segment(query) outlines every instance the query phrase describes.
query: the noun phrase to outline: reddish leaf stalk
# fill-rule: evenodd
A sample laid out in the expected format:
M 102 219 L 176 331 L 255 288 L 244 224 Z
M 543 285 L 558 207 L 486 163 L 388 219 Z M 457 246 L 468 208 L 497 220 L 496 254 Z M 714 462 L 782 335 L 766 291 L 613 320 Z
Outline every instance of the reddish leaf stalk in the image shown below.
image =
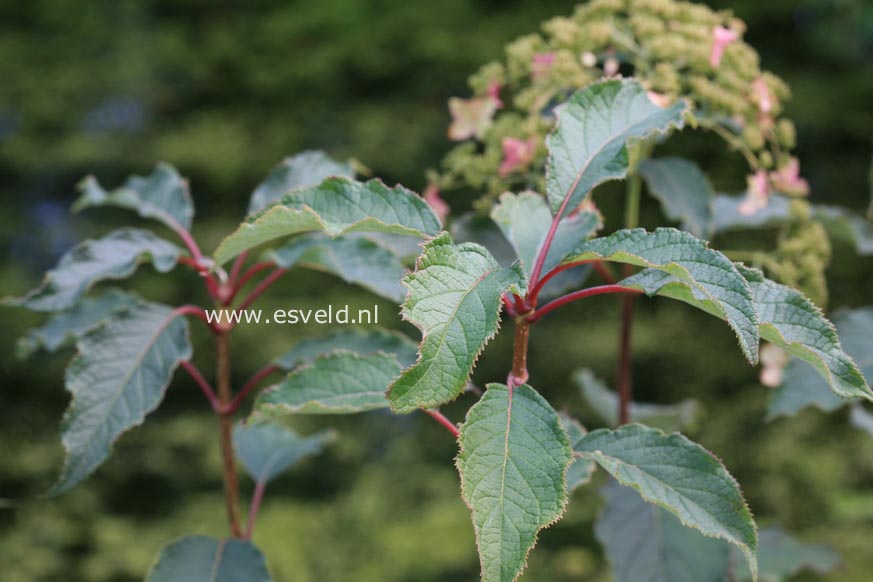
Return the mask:
M 246 383 L 229 404 L 225 412 L 232 414 L 237 411 L 248 394 L 265 378 L 281 369 L 278 365 L 267 365 L 253 375 Z
M 284 274 L 287 270 L 283 268 L 276 268 L 259 283 L 240 304 L 237 309 L 245 309 L 251 305 L 254 301 Z
M 618 293 L 627 293 L 638 294 L 643 292 L 640 290 L 619 285 L 604 285 L 602 286 L 592 287 L 573 292 L 558 298 L 537 309 L 533 314 L 529 315 L 526 319 L 528 323 L 534 323 L 550 312 L 568 303 L 584 298 L 603 294 Z
M 267 484 L 266 480 L 259 480 L 256 484 L 253 494 L 249 511 L 245 535 L 245 539 L 251 539 L 253 534 L 256 521 L 265 492 Z
M 215 325 L 209 321 L 203 308 L 199 306 L 189 304 L 180 306 L 174 309 L 174 313 L 178 315 L 188 316 L 188 315 L 196 317 L 205 322 L 210 329 L 214 332 L 216 331 Z
M 227 410 L 231 401 L 229 336 L 227 330 L 217 334 L 217 365 L 216 370 L 219 404 L 221 408 L 218 414 L 220 447 L 223 469 L 224 491 L 226 509 L 231 535 L 236 538 L 242 537 L 240 522 L 239 488 L 237 479 L 233 441 L 233 414 Z
M 242 289 L 255 275 L 264 270 L 274 267 L 276 265 L 271 262 L 258 262 L 253 265 L 244 272 L 236 281 L 233 286 L 233 290 L 232 297 L 239 293 Z
M 456 438 L 458 438 L 460 434 L 458 427 L 450 420 L 439 411 L 434 409 L 426 409 L 423 411 L 433 418 L 446 429 Z
M 235 284 L 238 277 L 248 257 L 248 251 L 241 252 L 241 254 L 237 256 L 233 264 L 228 280 L 228 284 L 231 288 L 235 288 Z
M 219 400 L 214 391 L 207 381 L 192 362 L 185 360 L 180 363 L 181 365 L 189 374 L 204 394 L 209 402 L 213 410 L 217 412 L 220 406 Z

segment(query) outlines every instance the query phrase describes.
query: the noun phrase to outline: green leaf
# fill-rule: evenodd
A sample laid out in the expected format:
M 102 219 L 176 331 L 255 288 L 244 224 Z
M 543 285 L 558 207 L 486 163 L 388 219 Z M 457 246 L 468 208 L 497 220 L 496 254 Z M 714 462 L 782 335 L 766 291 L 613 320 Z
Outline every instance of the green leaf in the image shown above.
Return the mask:
M 519 194 L 507 192 L 500 196 L 499 204 L 494 207 L 491 213 L 491 217 L 501 230 L 514 249 L 529 278 L 538 253 L 552 223 L 551 213 L 544 198 L 536 193 L 527 191 Z M 597 211 L 583 211 L 561 220 L 550 248 L 545 260 L 542 272 L 547 273 L 561 262 L 566 255 L 571 252 L 602 226 L 602 217 Z
M 343 350 L 365 355 L 381 352 L 395 355 L 401 367 L 405 368 L 411 365 L 417 359 L 417 344 L 406 336 L 398 332 L 379 329 L 368 330 L 352 329 L 341 329 L 322 336 L 302 340 L 282 356 L 276 359 L 275 363 L 284 369 L 290 370 L 302 364 L 313 361 L 317 356 L 332 353 Z
M 112 443 L 125 431 L 142 423 L 144 417 L 159 405 L 175 370 L 181 361 L 189 359 L 192 353 L 187 322 L 165 306 L 143 302 L 136 307 L 111 315 L 104 324 L 87 333 L 77 344 L 78 353 L 66 369 L 66 388 L 72 395 L 72 401 L 62 423 L 62 440 L 67 456 L 59 479 L 48 495 L 59 494 L 70 489 L 89 475 L 110 455 Z
M 825 377 L 820 376 L 815 368 L 801 359 L 792 357 L 784 371 L 782 384 L 774 392 L 768 406 L 768 420 L 781 416 L 791 416 L 808 406 L 815 406 L 827 412 L 835 410 L 845 405 L 848 401 L 831 392 Z M 857 364 L 862 375 L 868 379 L 873 378 L 873 307 L 864 307 L 853 310 L 845 309 L 836 310 L 833 315 L 833 321 L 840 343 L 845 351 Z
M 669 228 L 659 228 L 650 233 L 642 229 L 622 230 L 605 237 L 594 239 L 583 244 L 569 257 L 565 259 L 564 263 L 600 259 L 646 267 L 669 274 L 683 282 L 677 294 L 660 293 L 666 296 L 686 301 L 689 289 L 707 300 L 703 302 L 698 302 L 698 306 L 726 320 L 738 337 L 742 351 L 751 363 L 757 362 L 759 338 L 758 322 L 749 286 L 745 279 L 730 260 L 722 254 L 709 248 L 705 242 L 688 233 Z M 629 286 L 636 284 L 626 280 L 622 285 Z
M 639 166 L 639 173 L 646 180 L 649 191 L 662 205 L 666 215 L 669 219 L 681 222 L 683 229 L 698 237 L 707 238 L 711 235 L 713 216 L 713 201 L 715 194 L 709 181 L 696 163 L 682 158 L 658 158 L 645 160 Z
M 579 458 L 574 458 L 567 470 L 566 477 L 566 488 L 568 493 L 571 493 L 583 485 L 589 483 L 597 464 L 590 460 Z M 587 434 L 587 430 L 576 420 L 563 412 L 559 414 L 559 419 L 562 427 L 568 436 L 571 447 L 579 440 Z
M 717 194 L 713 202 L 713 234 L 735 230 L 765 228 L 781 225 L 788 217 L 790 202 L 786 197 L 776 194 L 771 194 L 768 199 L 768 205 L 751 215 L 746 215 L 738 211 L 744 200 L 744 196 L 731 196 L 723 194 Z
M 438 234 L 441 222 L 427 204 L 416 194 L 400 186 L 390 188 L 378 180 L 359 182 L 346 178 L 337 177 L 327 179 L 317 186 L 299 188 L 286 194 L 277 202 L 243 222 L 236 231 L 223 240 L 214 253 L 214 260 L 221 265 L 244 251 L 275 239 L 306 232 L 322 231 L 333 238 L 351 232 L 381 232 L 421 236 Z
M 299 367 L 289 374 L 285 380 L 262 391 L 256 400 L 254 408 L 259 418 L 271 418 L 288 414 L 349 414 L 389 407 L 385 395 L 388 385 L 400 374 L 401 368 L 395 355 L 378 352 L 365 356 L 349 352 L 339 351 L 330 355 L 318 356 L 311 363 Z
M 832 236 L 843 240 L 855 246 L 858 255 L 867 256 L 873 254 L 873 223 L 856 213 L 848 209 L 834 206 L 816 205 L 813 209 L 813 217 L 824 224 Z
M 298 237 L 277 250 L 269 252 L 269 258 L 279 266 L 287 269 L 298 266 L 333 274 L 350 283 L 359 285 L 381 296 L 399 303 L 404 299 L 405 291 L 399 282 L 407 271 L 400 258 L 390 251 L 367 239 L 342 237 L 333 239 L 322 235 Z
M 564 104 L 557 109 L 557 125 L 546 141 L 549 154 L 546 166 L 546 192 L 553 215 L 566 216 L 598 185 L 606 181 L 625 178 L 629 164 L 627 143 L 666 133 L 682 127 L 684 114 L 689 110 L 688 103 L 680 101 L 665 109 L 658 107 L 648 98 L 646 89 L 635 80 L 618 80 L 614 79 L 592 84 L 577 92 Z
M 685 526 L 671 513 L 658 505 L 645 502 L 632 488 L 622 486 L 611 480 L 601 491 L 605 501 L 605 506 L 595 525 L 595 535 L 604 547 L 616 582 L 724 582 L 729 561 L 729 546 L 721 541 L 704 536 L 699 531 Z
M 69 310 L 55 314 L 43 325 L 30 331 L 18 341 L 17 350 L 19 357 L 26 358 L 41 348 L 48 352 L 54 352 L 63 347 L 69 345 L 102 322 L 110 315 L 136 304 L 139 300 L 136 296 L 117 289 L 110 289 L 99 297 L 83 299 Z
M 234 429 L 234 449 L 247 473 L 258 483 L 268 483 L 303 459 L 320 453 L 324 447 L 334 441 L 336 437 L 335 432 L 330 430 L 321 431 L 311 436 L 303 437 L 279 423 L 240 424 Z
M 695 426 L 700 415 L 700 407 L 697 401 L 689 399 L 676 404 L 656 404 L 632 402 L 629 405 L 629 416 L 631 421 L 640 423 L 667 431 L 680 430 Z M 580 387 L 583 397 L 599 418 L 612 428 L 618 426 L 618 397 L 616 393 L 608 388 L 604 382 L 600 379 L 589 369 L 579 369 L 574 372 L 575 383 Z
M 4 300 L 6 304 L 25 307 L 37 311 L 61 311 L 72 307 L 98 281 L 110 279 L 121 279 L 132 275 L 141 263 L 150 261 L 158 272 L 165 273 L 174 268 L 180 253 L 180 249 L 149 231 L 131 228 L 124 228 L 112 232 L 100 239 L 84 241 L 66 253 L 55 268 L 47 272 L 43 284 L 20 298 L 8 298 Z
M 194 206 L 190 194 L 187 180 L 182 177 L 175 168 L 165 163 L 159 163 L 149 176 L 131 176 L 119 188 L 109 192 L 102 188 L 93 176 L 86 177 L 78 186 L 82 194 L 73 205 L 73 211 L 78 212 L 86 208 L 104 206 L 114 206 L 135 211 L 142 217 L 158 220 L 173 230 L 190 230 L 194 214 Z
M 391 386 L 388 397 L 394 412 L 407 413 L 420 408 L 432 408 L 452 400 L 462 392 L 467 383 L 477 358 L 486 344 L 498 331 L 502 294 L 510 289 L 521 294 L 525 279 L 520 265 L 502 269 L 486 249 L 473 243 L 454 245 L 448 232 L 427 241 L 417 263 L 415 272 L 404 278 L 404 285 L 410 290 L 402 309 L 403 316 L 422 331 L 423 338 L 418 362 L 406 370 Z
M 796 574 L 806 571 L 824 574 L 837 568 L 841 562 L 838 552 L 827 546 L 800 542 L 777 527 L 767 527 L 759 531 L 759 556 L 760 578 L 763 582 L 784 582 Z M 745 582 L 753 578 L 744 563 L 739 562 L 735 571 L 736 579 L 740 582 Z
M 510 244 L 501 230 L 493 220 L 475 211 L 471 211 L 452 221 L 450 225 L 450 231 L 454 240 L 459 244 L 469 242 L 478 244 L 486 248 L 501 266 L 509 266 L 518 259 L 516 252 Z
M 757 570 L 756 560 L 757 538 L 754 522 L 737 483 L 717 458 L 703 448 L 677 433 L 668 435 L 657 429 L 631 423 L 614 430 L 601 429 L 591 432 L 575 444 L 574 451 L 583 457 L 594 460 L 622 484 L 633 487 L 646 501 L 657 504 L 674 514 L 686 526 L 695 528 L 706 535 L 723 539 L 739 547 L 745 556 L 753 573 Z
M 456 463 L 461 477 L 463 498 L 471 509 L 479 550 L 483 582 L 511 582 L 516 580 L 525 566 L 527 555 L 536 542 L 537 532 L 558 520 L 564 512 L 567 499 L 565 487 L 565 473 L 572 458 L 568 437 L 561 426 L 557 413 L 534 389 L 526 385 L 516 386 L 511 393 L 505 385 L 489 384 L 484 395 L 468 412 L 465 423 L 460 428 L 460 450 Z
M 236 539 L 221 539 L 199 535 L 181 538 L 164 547 L 146 577 L 146 582 L 272 582 L 263 554 L 249 541 Z
M 262 183 L 256 188 L 251 197 L 248 210 L 248 214 L 258 213 L 293 189 L 315 185 L 330 177 L 339 176 L 354 178 L 354 170 L 349 162 L 342 163 L 335 161 L 324 152 L 319 150 L 308 150 L 292 156 L 288 157 L 273 168 Z

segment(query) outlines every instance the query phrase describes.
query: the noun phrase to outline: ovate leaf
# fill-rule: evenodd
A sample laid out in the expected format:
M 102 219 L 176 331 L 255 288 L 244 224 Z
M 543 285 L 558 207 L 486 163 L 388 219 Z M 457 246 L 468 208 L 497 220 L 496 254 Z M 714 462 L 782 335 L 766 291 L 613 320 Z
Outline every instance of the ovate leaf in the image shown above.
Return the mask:
M 630 420 L 667 431 L 673 431 L 685 429 L 695 425 L 700 413 L 698 401 L 689 399 L 676 404 L 658 404 L 631 402 L 628 407 Z M 574 380 L 579 387 L 585 400 L 601 420 L 611 427 L 618 427 L 618 395 L 613 391 L 589 369 L 580 369 L 574 372 Z
M 187 182 L 174 167 L 160 162 L 148 177 L 132 176 L 125 181 L 122 186 L 110 192 L 102 188 L 93 176 L 86 177 L 78 186 L 82 193 L 72 207 L 75 212 L 91 207 L 104 206 L 114 206 L 136 211 L 141 217 L 159 220 L 173 230 L 190 230 L 194 214 L 194 207 Z
M 406 294 L 399 282 L 407 271 L 397 255 L 369 240 L 362 238 L 349 238 L 341 237 L 333 239 L 322 235 L 315 235 L 296 238 L 277 250 L 270 253 L 269 258 L 279 266 L 285 268 L 299 266 L 336 275 L 346 282 L 359 285 L 381 296 L 400 303 Z
M 171 543 L 163 548 L 146 577 L 146 582 L 272 582 L 263 554 L 249 541 L 236 539 L 221 539 L 204 536 L 187 536 Z
M 321 452 L 325 446 L 335 440 L 336 436 L 334 432 L 329 430 L 319 432 L 308 437 L 302 437 L 290 429 L 278 423 L 261 423 L 259 424 L 238 424 L 234 431 L 234 449 L 247 473 L 258 483 L 268 483 L 303 459 Z
M 526 385 L 516 386 L 511 392 L 505 385 L 489 384 L 484 395 L 468 412 L 466 420 L 460 430 L 460 451 L 456 462 L 462 480 L 462 494 L 472 513 L 479 551 L 483 582 L 511 582 L 517 579 L 525 565 L 527 555 L 536 542 L 537 533 L 560 518 L 566 505 L 565 472 L 572 458 L 569 442 L 555 411 L 534 389 Z
M 566 488 L 568 493 L 571 493 L 581 486 L 589 483 L 597 464 L 590 460 L 581 458 L 574 458 L 567 470 L 566 477 Z M 568 436 L 571 447 L 579 440 L 587 434 L 587 430 L 576 420 L 563 412 L 559 414 L 560 424 Z
M 272 203 L 280 199 L 283 195 L 296 188 L 315 185 L 332 176 L 354 177 L 354 171 L 350 163 L 343 163 L 335 161 L 322 151 L 316 150 L 308 150 L 287 158 L 272 169 L 265 179 L 254 191 L 249 204 L 248 213 L 252 214 L 262 210 Z
M 693 290 L 697 295 L 707 298 L 700 306 L 725 319 L 737 335 L 742 350 L 748 360 L 753 363 L 757 362 L 759 338 L 758 322 L 749 285 L 743 276 L 729 259 L 719 252 L 709 248 L 705 242 L 688 233 L 669 228 L 660 228 L 650 233 L 642 229 L 622 230 L 605 237 L 594 239 L 583 244 L 563 262 L 567 263 L 588 260 L 600 259 L 646 267 L 671 275 L 685 284 L 677 295 L 666 295 L 684 300 L 681 291 Z M 624 281 L 624 285 L 631 285 L 630 281 Z
M 389 385 L 400 373 L 401 369 L 395 355 L 378 352 L 364 356 L 349 352 L 340 351 L 329 355 L 316 357 L 312 362 L 296 369 L 283 381 L 262 391 L 255 402 L 254 409 L 260 417 L 273 417 L 289 414 L 348 414 L 389 407 L 384 395 Z
M 479 354 L 498 329 L 502 294 L 509 290 L 521 291 L 526 277 L 518 264 L 502 269 L 486 249 L 473 243 L 455 245 L 447 232 L 425 243 L 423 253 L 418 259 L 415 272 L 403 279 L 409 293 L 402 309 L 403 316 L 417 326 L 423 334 L 419 360 L 392 384 L 388 397 L 394 412 L 408 413 L 418 408 L 432 408 L 452 400 L 463 391 Z
M 236 231 L 223 240 L 214 253 L 215 262 L 223 264 L 240 253 L 275 239 L 305 232 L 320 231 L 334 237 L 350 232 L 378 232 L 422 236 L 438 234 L 441 222 L 424 200 L 414 193 L 400 186 L 389 187 L 379 180 L 359 182 L 346 178 L 327 178 L 317 186 L 299 188 L 282 196 L 277 202 L 243 222 Z
M 715 194 L 709 181 L 696 163 L 682 158 L 657 158 L 643 161 L 637 170 L 646 181 L 650 193 L 661 202 L 665 213 L 669 219 L 681 222 L 683 229 L 700 238 L 708 238 L 711 234 L 713 215 L 712 205 Z
M 611 481 L 601 490 L 606 504 L 595 526 L 595 534 L 604 547 L 606 555 L 611 565 L 615 582 L 724 582 L 729 562 L 729 546 L 719 540 L 704 536 L 698 531 L 684 525 L 670 512 L 658 505 L 645 502 L 632 488 Z
M 840 555 L 833 549 L 827 546 L 802 542 L 792 537 L 778 527 L 767 527 L 759 531 L 759 556 L 760 578 L 763 582 L 785 582 L 794 575 L 804 571 L 809 571 L 821 574 L 829 573 L 840 565 Z M 737 561 L 735 572 L 735 577 L 738 582 L 746 582 L 752 579 L 751 574 L 744 563 Z
M 62 423 L 62 440 L 67 456 L 59 479 L 48 494 L 58 494 L 68 490 L 88 476 L 109 456 L 113 442 L 125 431 L 140 424 L 146 415 L 158 407 L 163 398 L 174 371 L 181 361 L 189 359 L 192 353 L 187 322 L 166 306 L 143 303 L 132 308 L 112 315 L 105 323 L 85 335 L 77 344 L 79 354 L 70 362 L 66 372 L 66 386 L 72 395 L 72 401 Z
M 594 460 L 622 484 L 632 487 L 647 501 L 658 505 L 673 513 L 684 525 L 695 528 L 706 535 L 723 539 L 735 545 L 743 552 L 754 574 L 757 570 L 756 560 L 757 540 L 755 524 L 737 483 L 715 456 L 678 433 L 668 435 L 657 429 L 631 423 L 614 430 L 600 429 L 589 433 L 575 444 L 574 451 L 583 457 Z
M 342 350 L 354 352 L 360 355 L 366 355 L 382 352 L 395 355 L 401 367 L 405 368 L 414 363 L 417 356 L 417 344 L 406 336 L 398 332 L 379 329 L 370 330 L 350 329 L 341 329 L 319 337 L 305 339 L 301 341 L 281 357 L 276 359 L 275 363 L 284 369 L 290 370 L 302 364 L 313 361 L 317 356 L 336 352 Z
M 47 272 L 43 284 L 20 298 L 11 298 L 4 300 L 7 304 L 23 306 L 36 311 L 60 311 L 72 307 L 98 281 L 110 279 L 121 279 L 132 275 L 142 262 L 151 262 L 156 270 L 162 273 L 170 271 L 176 264 L 180 251 L 178 247 L 146 230 L 130 228 L 124 228 L 112 232 L 100 239 L 84 241 L 65 254 L 54 269 Z
M 537 193 L 527 191 L 517 194 L 508 192 L 501 195 L 499 204 L 492 210 L 491 217 L 501 230 L 514 249 L 527 275 L 530 276 L 534 263 L 552 222 L 552 216 L 545 199 Z M 547 273 L 561 262 L 565 255 L 571 252 L 602 226 L 602 217 L 598 212 L 591 210 L 576 213 L 561 220 L 545 260 L 542 272 Z
M 136 304 L 139 300 L 136 296 L 117 289 L 110 289 L 99 297 L 83 299 L 69 310 L 55 314 L 43 325 L 30 331 L 18 341 L 17 352 L 20 357 L 27 357 L 39 349 L 52 352 L 69 345 L 102 322 L 110 315 Z
M 612 79 L 590 85 L 576 93 L 557 110 L 558 120 L 555 128 L 546 141 L 549 152 L 546 168 L 546 191 L 552 213 L 563 217 L 574 209 L 596 186 L 604 181 L 625 178 L 629 163 L 627 143 L 651 136 L 665 133 L 683 126 L 683 117 L 689 108 L 686 102 L 680 101 L 665 109 L 656 105 L 649 99 L 646 89 L 636 81 Z

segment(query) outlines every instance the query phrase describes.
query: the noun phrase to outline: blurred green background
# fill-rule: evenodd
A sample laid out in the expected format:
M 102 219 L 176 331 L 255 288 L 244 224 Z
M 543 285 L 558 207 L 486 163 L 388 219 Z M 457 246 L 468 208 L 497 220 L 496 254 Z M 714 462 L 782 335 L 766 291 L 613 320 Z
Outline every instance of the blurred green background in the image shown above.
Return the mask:
M 450 145 L 445 138 L 448 96 L 467 94 L 465 79 L 481 64 L 502 54 L 502 45 L 551 16 L 571 13 L 574 1 L 532 0 L 290 0 L 0 0 L 0 247 L 0 295 L 18 294 L 36 285 L 42 273 L 75 241 L 121 223 L 127 215 L 100 210 L 71 219 L 67 213 L 78 179 L 91 172 L 112 187 L 129 173 L 146 173 L 158 159 L 171 162 L 190 178 L 199 215 L 194 230 L 208 251 L 240 219 L 252 188 L 284 155 L 319 147 L 340 158 L 354 156 L 378 175 L 420 190 L 425 168 L 435 166 Z M 0 341 L 0 578 L 3 582 L 138 581 L 163 543 L 188 532 L 221 535 L 225 532 L 214 421 L 189 379 L 179 375 L 162 406 L 145 425 L 120 439 L 112 459 L 76 490 L 55 500 L 34 499 L 52 483 L 62 458 L 57 426 L 69 399 L 61 380 L 70 352 L 23 362 L 13 357 L 14 340 L 42 318 L 3 308 Z M 459 493 L 452 440 L 429 418 L 372 413 L 353 417 L 294 419 L 302 433 L 333 425 L 342 433 L 337 444 L 271 485 L 255 537 L 279 582 L 477 581 L 478 566 L 472 527 Z M 791 419 L 763 423 L 766 393 L 742 358 L 728 327 L 683 306 L 649 300 L 641 305 L 635 342 L 637 391 L 641 400 L 667 402 L 693 396 L 704 402 L 706 413 L 694 438 L 718 454 L 743 485 L 759 524 L 780 523 L 804 538 L 836 545 L 845 558 L 845 568 L 820 580 L 867 582 L 873 577 L 873 440 L 847 426 L 844 411 L 828 416 L 812 410 Z M 866 0 L 736 0 L 709 4 L 732 9 L 750 25 L 746 39 L 760 50 L 764 66 L 787 79 L 796 94 L 787 111 L 798 122 L 800 159 L 816 200 L 864 209 L 869 199 L 867 180 L 873 137 L 873 6 Z M 554 403 L 586 421 L 592 418 L 569 379 L 572 369 L 587 365 L 611 381 L 617 340 L 617 302 L 605 296 L 575 307 L 562 318 L 546 319 L 533 333 L 531 380 Z M 564 521 L 542 533 L 525 581 L 608 580 L 607 569 L 591 528 L 600 502 L 595 487 L 577 491 Z M 323 327 L 243 326 L 234 343 L 236 383 L 305 335 L 323 333 Z M 325 276 L 303 273 L 277 285 L 264 307 L 321 306 L 329 302 L 372 303 L 374 298 Z M 850 246 L 836 245 L 831 306 L 873 304 L 873 259 L 859 260 Z M 693 155 L 712 175 L 717 188 L 739 190 L 743 170 L 740 160 L 722 153 L 714 139 L 688 136 L 672 147 Z M 146 269 L 131 281 L 148 297 L 172 304 L 202 299 L 195 275 L 181 271 L 159 279 Z M 479 383 L 505 378 L 510 338 L 502 337 L 489 347 L 474 378 Z M 200 368 L 211 366 L 211 339 L 197 329 Z M 476 193 L 458 191 L 447 196 L 455 209 L 467 207 Z M 598 198 L 608 218 L 619 216 L 619 196 Z M 644 206 L 644 221 L 649 227 L 662 221 L 654 204 Z M 463 399 L 445 410 L 458 421 L 471 401 Z M 383 304 L 387 325 L 400 325 L 394 306 Z

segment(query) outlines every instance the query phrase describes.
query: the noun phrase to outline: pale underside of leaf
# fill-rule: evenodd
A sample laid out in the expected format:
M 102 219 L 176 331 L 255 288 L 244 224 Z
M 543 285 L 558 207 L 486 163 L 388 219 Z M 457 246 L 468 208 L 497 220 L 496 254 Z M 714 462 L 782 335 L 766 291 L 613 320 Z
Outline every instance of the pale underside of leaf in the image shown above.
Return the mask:
M 334 238 L 319 235 L 298 237 L 268 255 L 280 267 L 288 269 L 299 266 L 335 275 L 349 283 L 358 285 L 375 293 L 398 303 L 404 299 L 405 292 L 400 282 L 406 271 L 401 259 L 390 251 L 367 239 L 342 237 Z
M 786 582 L 792 576 L 804 571 L 808 571 L 823 574 L 830 572 L 840 565 L 840 556 L 834 549 L 823 545 L 802 542 L 792 537 L 778 527 L 766 527 L 759 532 L 759 555 L 760 577 L 763 582 Z M 752 577 L 745 564 L 736 559 L 735 577 L 738 582 L 748 582 Z
M 283 355 L 275 360 L 275 363 L 284 369 L 290 370 L 300 365 L 313 361 L 317 356 L 329 354 L 342 350 L 353 352 L 363 356 L 381 352 L 395 355 L 401 367 L 405 368 L 414 363 L 417 357 L 417 344 L 406 336 L 396 331 L 380 329 L 363 330 L 359 329 L 342 329 L 318 337 L 304 339 Z
M 66 253 L 55 268 L 47 272 L 41 285 L 20 298 L 8 298 L 3 301 L 11 305 L 22 306 L 35 311 L 61 311 L 71 308 L 96 283 L 103 280 L 112 280 L 125 278 L 133 274 L 141 263 L 150 262 L 159 273 L 166 273 L 174 268 L 180 253 L 180 249 L 149 231 L 135 228 L 124 228 L 112 232 L 100 239 L 84 241 Z
M 385 394 L 389 385 L 400 373 L 401 369 L 395 355 L 378 352 L 366 356 L 344 351 L 337 351 L 329 355 L 318 356 L 309 364 L 304 365 L 291 372 L 286 379 L 260 393 L 254 405 L 257 419 L 272 418 L 288 414 L 349 414 L 389 407 Z
M 758 321 L 749 284 L 733 263 L 722 254 L 709 248 L 705 242 L 685 232 L 670 228 L 659 228 L 650 233 L 642 229 L 622 230 L 605 237 L 594 239 L 583 244 L 563 262 L 567 263 L 599 259 L 651 268 L 670 275 L 681 281 L 696 294 L 707 299 L 701 306 L 726 320 L 738 337 L 742 351 L 750 363 L 756 363 L 758 356 L 759 332 Z
M 143 303 L 133 308 L 114 314 L 105 323 L 85 335 L 77 344 L 79 353 L 70 363 L 66 372 L 66 386 L 73 398 L 62 422 L 62 440 L 67 456 L 59 479 L 48 495 L 58 494 L 70 489 L 96 469 L 110 455 L 112 443 L 124 432 L 142 423 L 143 419 L 159 405 L 175 370 L 181 361 L 189 359 L 192 353 L 187 322 L 165 306 Z
M 686 526 L 695 528 L 706 535 L 723 539 L 739 547 L 755 573 L 757 540 L 755 524 L 737 483 L 716 457 L 678 433 L 668 435 L 659 430 L 631 423 L 614 430 L 600 429 L 589 433 L 574 445 L 576 453 L 595 461 L 622 484 L 634 488 L 646 501 L 659 505 L 674 514 Z
M 524 569 L 527 555 L 535 543 L 538 532 L 558 520 L 564 511 L 567 500 L 565 473 L 572 458 L 570 446 L 557 414 L 535 390 L 526 385 L 517 386 L 511 391 L 505 386 L 491 383 L 481 399 L 469 410 L 460 434 L 460 450 L 456 462 L 461 478 L 463 498 L 471 509 L 479 550 L 483 582 L 513 582 Z
M 330 430 L 321 431 L 313 435 L 305 437 L 278 423 L 264 423 L 254 424 L 238 424 L 234 431 L 234 449 L 244 468 L 254 481 L 261 483 L 268 483 L 303 459 L 321 452 L 325 446 L 335 440 L 336 436 L 335 432 Z
M 333 237 L 352 232 L 381 232 L 424 237 L 438 234 L 441 222 L 424 200 L 414 193 L 400 186 L 390 187 L 378 180 L 359 182 L 346 178 L 336 177 L 327 179 L 318 185 L 299 188 L 288 193 L 266 209 L 243 222 L 236 231 L 223 240 L 214 253 L 216 264 L 223 264 L 240 253 L 276 239 L 306 232 L 319 231 Z
M 187 536 L 171 543 L 163 548 L 146 577 L 146 582 L 271 582 L 272 579 L 267 569 L 265 559 L 261 552 L 249 540 L 229 539 L 221 539 L 205 536 Z
M 526 277 L 518 264 L 502 269 L 486 249 L 471 242 L 455 246 L 447 232 L 425 243 L 423 254 L 419 257 L 416 270 L 405 278 L 403 284 L 409 290 L 402 312 L 404 318 L 417 326 L 423 335 L 418 361 L 404 372 L 391 386 L 388 397 L 394 412 L 407 413 L 420 408 L 432 408 L 453 400 L 465 389 L 479 353 L 498 330 L 502 294 L 510 290 L 520 293 Z
M 194 214 L 194 207 L 187 182 L 174 167 L 165 163 L 159 163 L 149 176 L 130 176 L 119 189 L 108 192 L 102 188 L 93 176 L 89 176 L 79 184 L 81 195 L 73 205 L 72 210 L 76 212 L 90 207 L 107 206 L 114 206 L 136 211 L 141 217 L 159 220 L 173 230 L 190 230 Z
M 596 467 L 596 462 L 578 457 L 574 458 L 567 470 L 566 477 L 566 484 L 567 492 L 571 493 L 580 487 L 590 482 Z M 576 420 L 562 411 L 559 415 L 560 422 L 562 427 L 567 434 L 572 449 L 575 443 L 587 434 L 587 430 Z
M 354 171 L 350 163 L 333 160 L 325 152 L 318 150 L 308 150 L 298 154 L 288 157 L 272 169 L 263 182 L 256 188 L 251 197 L 248 210 L 248 214 L 259 212 L 288 192 L 296 188 L 315 185 L 321 182 L 328 177 L 339 176 L 354 178 Z
M 683 229 L 698 237 L 707 238 L 711 235 L 713 216 L 713 199 L 715 195 L 711 185 L 701 169 L 692 161 L 681 158 L 657 158 L 642 161 L 639 168 L 640 175 L 646 180 L 650 194 L 661 202 L 668 219 L 680 221 Z
M 683 117 L 689 109 L 687 102 L 680 101 L 665 109 L 659 107 L 650 100 L 644 87 L 632 79 L 622 80 L 612 79 L 590 85 L 576 93 L 557 110 L 557 125 L 546 141 L 549 152 L 546 168 L 546 192 L 553 215 L 566 216 L 598 185 L 609 180 L 620 179 L 626 176 L 629 164 L 627 143 L 682 128 Z

